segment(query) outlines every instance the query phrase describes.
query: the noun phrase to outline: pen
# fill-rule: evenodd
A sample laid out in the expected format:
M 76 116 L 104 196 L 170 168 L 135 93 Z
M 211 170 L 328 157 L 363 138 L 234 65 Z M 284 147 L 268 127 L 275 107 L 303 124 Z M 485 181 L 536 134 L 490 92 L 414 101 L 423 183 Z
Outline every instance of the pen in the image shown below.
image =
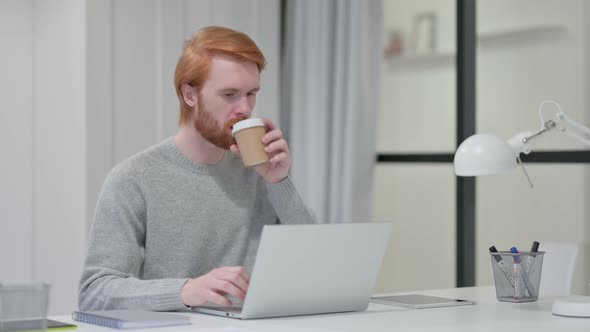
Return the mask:
M 519 278 L 519 273 L 520 257 L 516 256 L 513 256 L 513 265 L 514 287 L 514 299 L 518 300 L 521 296 L 520 297 L 521 291 L 521 278 Z M 513 246 L 510 250 L 511 253 L 518 253 L 518 250 L 514 247 Z
M 533 268 L 533 264 L 537 256 L 530 254 L 528 258 L 527 265 L 525 271 L 525 282 L 529 282 L 529 278 L 528 278 L 531 274 L 531 269 Z M 533 241 L 530 252 L 533 253 L 537 253 L 540 245 L 541 244 L 537 241 Z M 527 286 L 530 296 L 535 297 L 537 296 L 536 291 L 537 293 L 538 289 L 529 288 L 530 282 Z
M 536 241 L 534 241 L 531 248 L 531 252 L 538 252 L 538 250 L 540 243 Z
M 500 268 L 509 282 L 513 289 L 515 287 L 513 279 L 510 275 L 511 274 L 507 271 L 506 266 L 501 256 L 499 255 L 492 255 L 497 264 Z M 490 248 L 489 246 L 489 251 L 493 253 L 497 253 L 498 252 L 495 246 L 491 246 Z
M 527 274 L 528 275 L 535 259 L 535 256 L 531 255 L 528 258 L 527 265 L 525 270 Z M 534 253 L 538 252 L 539 247 L 540 243 L 538 241 L 534 241 L 531 247 L 530 253 Z
M 519 299 L 521 294 L 527 296 L 526 293 L 528 293 L 528 296 L 533 296 L 534 292 L 531 291 L 530 283 L 529 283 L 527 275 L 525 274 L 521 264 L 521 260 L 520 256 L 516 255 L 513 259 L 514 263 L 513 265 L 514 271 L 514 275 L 515 281 L 514 279 L 515 291 L 515 299 Z M 517 247 L 513 247 L 510 249 L 511 253 L 518 253 Z M 525 287 L 526 288 L 521 289 L 523 282 Z

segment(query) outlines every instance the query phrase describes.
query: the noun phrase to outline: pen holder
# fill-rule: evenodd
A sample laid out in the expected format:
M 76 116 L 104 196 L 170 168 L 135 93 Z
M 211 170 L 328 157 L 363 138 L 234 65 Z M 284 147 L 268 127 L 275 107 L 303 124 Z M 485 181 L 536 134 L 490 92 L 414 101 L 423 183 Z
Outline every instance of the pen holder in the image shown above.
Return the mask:
M 520 302 L 530 302 L 538 300 L 544 252 L 522 252 L 518 253 L 504 252 L 490 252 L 497 298 L 498 301 L 522 303 Z
M 4 285 L 0 284 L 0 332 L 15 331 L 19 331 L 23 330 L 30 331 L 46 331 L 46 321 L 48 309 L 49 295 L 49 290 L 50 286 L 47 284 L 40 283 L 38 284 L 16 285 Z

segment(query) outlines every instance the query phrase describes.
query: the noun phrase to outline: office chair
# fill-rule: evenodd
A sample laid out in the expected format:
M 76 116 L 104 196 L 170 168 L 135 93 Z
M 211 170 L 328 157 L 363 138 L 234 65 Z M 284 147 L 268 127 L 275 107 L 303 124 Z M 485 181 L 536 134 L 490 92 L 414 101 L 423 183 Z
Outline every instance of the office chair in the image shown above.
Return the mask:
M 567 296 L 571 294 L 571 290 L 576 258 L 578 253 L 578 244 L 567 242 L 541 242 L 539 250 L 546 252 L 544 256 L 542 271 L 539 294 L 541 296 Z

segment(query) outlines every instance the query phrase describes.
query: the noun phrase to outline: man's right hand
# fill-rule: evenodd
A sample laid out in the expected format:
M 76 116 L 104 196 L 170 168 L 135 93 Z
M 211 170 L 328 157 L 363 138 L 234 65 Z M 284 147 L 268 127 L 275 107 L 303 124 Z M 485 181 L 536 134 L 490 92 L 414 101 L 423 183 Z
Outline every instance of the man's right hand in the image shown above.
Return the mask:
M 223 267 L 214 269 L 205 275 L 197 278 L 188 280 L 181 290 L 181 297 L 184 304 L 191 307 L 203 305 L 208 302 L 211 302 L 223 306 L 232 306 L 231 301 L 225 296 L 231 295 L 244 301 L 249 283 L 249 277 L 244 267 Z

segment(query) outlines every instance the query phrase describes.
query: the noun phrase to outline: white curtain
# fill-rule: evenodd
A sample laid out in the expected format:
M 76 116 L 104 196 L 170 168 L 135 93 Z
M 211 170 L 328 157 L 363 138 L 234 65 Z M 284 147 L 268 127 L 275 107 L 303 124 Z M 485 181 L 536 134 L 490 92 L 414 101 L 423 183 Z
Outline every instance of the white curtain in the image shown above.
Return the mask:
M 303 198 L 320 222 L 333 223 L 370 221 L 372 206 L 372 188 L 376 151 L 376 125 L 379 106 L 380 60 L 382 52 L 383 0 L 360 1 L 356 0 L 293 0 L 286 3 L 282 91 L 282 109 L 281 120 L 293 154 L 292 178 Z

